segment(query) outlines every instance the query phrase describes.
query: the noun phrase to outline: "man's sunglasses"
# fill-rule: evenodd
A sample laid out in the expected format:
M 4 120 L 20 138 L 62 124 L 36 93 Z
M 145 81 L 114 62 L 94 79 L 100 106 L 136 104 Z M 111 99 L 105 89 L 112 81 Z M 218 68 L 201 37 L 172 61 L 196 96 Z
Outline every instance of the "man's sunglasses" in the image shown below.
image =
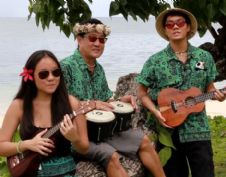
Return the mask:
M 87 37 L 90 42 L 94 42 L 98 39 L 100 43 L 104 44 L 107 40 L 107 38 L 105 37 L 99 37 L 99 38 L 95 36 L 87 36 Z
M 52 71 L 44 70 L 39 72 L 38 75 L 40 79 L 44 79 L 48 78 L 48 77 L 50 73 L 51 72 L 54 77 L 58 77 L 61 76 L 61 72 L 62 73 L 60 68 L 58 68 Z
M 181 19 L 180 20 L 174 21 L 170 21 L 166 22 L 165 27 L 169 29 L 173 29 L 176 24 L 179 28 L 180 28 L 184 26 L 186 23 L 186 21 Z

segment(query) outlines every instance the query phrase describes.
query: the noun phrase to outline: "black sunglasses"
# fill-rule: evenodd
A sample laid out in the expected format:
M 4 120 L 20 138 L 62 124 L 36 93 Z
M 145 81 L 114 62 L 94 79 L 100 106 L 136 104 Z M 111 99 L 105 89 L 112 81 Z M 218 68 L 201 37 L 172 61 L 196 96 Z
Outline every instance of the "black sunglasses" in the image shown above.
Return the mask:
M 52 71 L 44 70 L 45 71 L 40 71 L 38 74 L 38 75 L 40 79 L 44 79 L 48 78 L 48 77 L 50 73 L 51 72 L 54 77 L 58 77 L 61 76 L 61 72 L 62 73 L 60 68 L 58 68 Z
M 91 36 L 87 36 L 88 40 L 91 42 L 96 42 L 94 41 L 99 40 L 100 43 L 103 44 L 107 41 L 107 38 L 105 37 L 101 37 Z

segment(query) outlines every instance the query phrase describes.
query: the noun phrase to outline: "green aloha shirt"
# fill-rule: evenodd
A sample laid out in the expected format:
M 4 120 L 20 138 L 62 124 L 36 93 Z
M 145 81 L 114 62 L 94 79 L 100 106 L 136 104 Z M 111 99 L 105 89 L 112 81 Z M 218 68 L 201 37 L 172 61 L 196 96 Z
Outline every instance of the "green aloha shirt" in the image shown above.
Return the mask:
M 136 81 L 141 84 L 151 89 L 150 90 L 149 95 L 155 103 L 159 93 L 163 88 L 171 87 L 176 88 L 182 90 L 186 90 L 192 87 L 197 87 L 203 92 L 205 92 L 209 84 L 214 81 L 217 74 L 216 67 L 213 59 L 210 53 L 199 48 L 193 46 L 189 44 L 188 47 L 188 61 L 184 64 L 178 60 L 170 45 L 169 45 L 163 50 L 155 54 L 148 59 L 145 63 L 140 74 L 137 76 Z M 199 141 L 206 140 L 210 140 L 210 130 L 205 109 L 199 113 L 194 113 L 190 114 L 184 123 L 178 127 L 180 140 L 182 142 Z M 204 67 L 201 66 L 203 63 L 204 61 Z
M 76 50 L 73 55 L 70 56 L 60 61 L 64 77 L 69 94 L 70 94 L 76 97 L 81 100 L 89 100 L 93 99 L 97 100 L 106 101 L 110 98 L 112 97 L 113 93 L 109 88 L 103 68 L 98 62 L 94 63 L 96 64 L 95 68 L 94 73 L 95 74 L 91 75 L 87 65 L 84 60 L 79 51 L 80 50 Z

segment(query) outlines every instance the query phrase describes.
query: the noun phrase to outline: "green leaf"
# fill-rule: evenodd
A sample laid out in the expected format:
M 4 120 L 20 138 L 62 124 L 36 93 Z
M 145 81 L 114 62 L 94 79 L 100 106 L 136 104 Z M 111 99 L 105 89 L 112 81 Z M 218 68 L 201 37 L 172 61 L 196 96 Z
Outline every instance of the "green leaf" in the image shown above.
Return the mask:
M 218 6 L 220 0 L 214 0 L 213 3 L 215 6 Z
M 131 11 L 130 10 L 129 15 L 131 15 L 132 18 L 136 21 L 137 21 L 137 18 L 135 14 Z
M 172 154 L 172 149 L 169 147 L 165 147 L 161 149 L 158 154 L 159 154 L 159 156 L 162 166 L 166 166 L 165 165 L 171 156 Z
M 69 37 L 71 33 L 71 30 L 69 26 L 65 24 L 63 25 L 63 29 L 62 29 L 66 36 Z
M 65 3 L 65 1 L 64 0 L 57 0 L 63 7 Z
M 207 11 L 208 23 L 207 21 L 208 25 L 210 24 L 212 19 L 214 15 L 213 5 L 212 4 L 208 4 L 207 7 Z
M 0 170 L 1 174 L 0 172 L 0 177 L 10 177 L 10 176 L 6 162 L 6 158 L 4 157 L 0 157 Z
M 159 141 L 161 144 L 171 148 L 174 148 L 175 149 L 173 142 L 172 143 L 171 132 L 169 130 L 161 126 L 160 125 L 159 132 Z
M 126 6 L 127 4 L 127 0 L 119 0 L 119 1 L 122 6 Z
M 19 133 L 19 129 L 16 129 L 18 130 L 14 133 L 13 137 L 13 141 L 16 142 L 20 141 L 21 139 Z
M 200 37 L 204 36 L 205 32 L 206 34 L 207 28 L 204 26 L 199 26 L 198 33 L 199 31 L 199 35 Z
M 152 143 L 153 142 L 156 144 L 158 140 L 158 137 L 156 133 L 155 132 L 151 132 L 148 136 Z
M 199 7 L 201 8 L 205 8 L 206 6 L 206 0 L 198 0 Z
M 219 9 L 221 13 L 225 16 L 226 16 L 226 0 L 222 0 L 224 1 L 221 1 L 220 9 Z
M 119 4 L 116 2 L 111 2 L 110 5 L 109 15 L 111 16 L 119 14 Z
M 35 17 L 36 25 L 37 26 L 39 26 L 39 21 L 40 17 L 38 12 Z

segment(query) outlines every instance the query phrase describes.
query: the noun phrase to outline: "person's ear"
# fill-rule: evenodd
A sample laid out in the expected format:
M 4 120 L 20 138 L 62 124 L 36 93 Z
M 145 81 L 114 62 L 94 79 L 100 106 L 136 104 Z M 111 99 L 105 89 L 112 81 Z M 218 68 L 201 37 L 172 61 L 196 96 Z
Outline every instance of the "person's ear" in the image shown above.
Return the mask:
M 82 40 L 84 39 L 80 36 L 77 36 L 76 39 L 79 45 L 81 43 L 81 39 Z

